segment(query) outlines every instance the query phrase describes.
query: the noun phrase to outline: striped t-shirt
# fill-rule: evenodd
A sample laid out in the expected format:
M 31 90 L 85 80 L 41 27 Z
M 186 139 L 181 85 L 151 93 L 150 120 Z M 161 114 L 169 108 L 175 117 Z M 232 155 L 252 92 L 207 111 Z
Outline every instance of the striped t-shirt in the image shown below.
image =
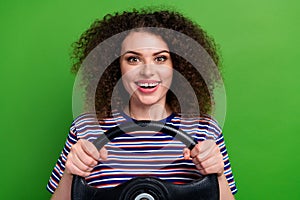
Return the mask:
M 87 183 L 92 186 L 98 188 L 107 188 L 116 186 L 138 176 L 152 176 L 178 184 L 182 184 L 190 182 L 202 176 L 191 160 L 185 160 L 183 156 L 183 148 L 186 146 L 181 142 L 173 137 L 158 131 L 146 131 L 138 131 L 124 134 L 114 139 L 105 145 L 108 152 L 108 159 L 105 161 L 99 161 L 97 165 L 86 179 Z M 47 188 L 53 194 L 64 172 L 66 159 L 71 147 L 80 139 L 86 139 L 92 142 L 101 134 L 111 128 L 133 120 L 123 112 L 114 113 L 114 117 L 99 121 L 91 114 L 85 114 L 78 117 L 72 123 L 65 145 L 55 166 L 52 172 Z M 220 128 L 215 121 L 208 117 L 188 118 L 184 118 L 177 114 L 172 114 L 162 121 L 186 132 L 199 141 L 210 139 L 214 139 L 220 150 L 223 156 L 224 164 L 224 172 L 231 190 L 233 194 L 237 192 L 223 136 Z

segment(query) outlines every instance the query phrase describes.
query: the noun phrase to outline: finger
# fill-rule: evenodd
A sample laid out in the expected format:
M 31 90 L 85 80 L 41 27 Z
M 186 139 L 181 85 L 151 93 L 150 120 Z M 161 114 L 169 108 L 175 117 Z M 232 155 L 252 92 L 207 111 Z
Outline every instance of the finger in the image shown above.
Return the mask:
M 96 160 L 88 154 L 83 150 L 84 146 L 82 143 L 79 143 L 80 139 L 78 142 L 78 144 L 74 145 L 71 150 L 71 154 L 72 152 L 80 161 L 81 162 L 85 165 L 91 167 L 93 167 L 97 165 L 98 161 L 99 160 Z
M 100 153 L 99 152 L 93 143 L 92 143 L 87 140 L 78 140 L 81 141 L 81 146 L 84 152 L 95 159 L 96 160 L 98 161 L 100 157 Z
M 200 152 L 200 145 L 201 144 L 197 143 L 194 148 L 190 151 L 190 154 L 192 158 L 196 157 Z
M 211 157 L 200 163 L 201 167 L 204 168 L 208 168 L 212 166 L 216 166 L 222 168 L 220 167 L 225 167 L 222 165 L 224 165 L 223 161 L 219 158 L 217 157 L 219 156 L 213 156 L 215 157 Z
M 205 168 L 199 169 L 199 172 L 204 175 L 213 174 L 217 174 L 219 176 L 223 174 L 224 170 L 220 169 L 215 165 L 211 166 L 207 168 Z
M 100 158 L 104 160 L 107 160 L 108 153 L 105 147 L 104 147 L 100 149 Z
M 215 146 L 210 149 L 209 149 L 205 152 L 200 153 L 194 157 L 192 159 L 195 164 L 202 163 L 202 164 L 206 162 L 211 162 L 213 161 L 223 163 L 223 156 L 222 156 L 220 151 L 217 145 L 215 145 Z M 207 161 L 208 160 L 210 161 Z
M 212 157 L 202 162 L 196 163 L 195 165 L 197 169 L 201 172 L 205 172 L 205 174 L 214 173 L 223 173 L 224 169 L 224 163 L 222 159 L 222 156 L 218 155 Z M 198 161 L 193 160 L 194 163 Z
M 215 146 L 216 144 L 214 140 L 210 139 L 200 142 L 201 143 L 201 147 L 203 151 L 210 149 L 210 148 Z
M 69 154 L 68 159 L 69 161 L 79 169 L 82 171 L 88 172 L 92 171 L 93 167 L 98 163 L 96 162 L 91 158 L 83 158 L 83 156 L 82 154 L 80 159 L 77 154 L 72 152 L 72 153 Z M 93 164 L 91 164 L 86 161 L 87 159 L 88 161 L 88 159 L 92 160 Z M 94 166 L 94 162 L 96 163 Z M 84 161 L 85 159 L 85 161 L 84 163 L 83 159 Z M 87 162 L 87 164 L 85 163 L 85 162 Z M 89 155 L 84 155 L 87 156 Z
M 203 167 L 199 164 L 195 165 L 197 170 L 202 174 L 205 175 L 207 175 L 203 173 L 204 168 L 201 168 Z
M 210 140 L 211 141 L 206 140 L 206 141 L 199 142 L 193 149 L 191 152 L 191 157 L 193 158 L 197 157 L 197 159 L 201 162 L 212 156 L 212 152 L 213 152 L 215 147 L 217 147 L 214 141 Z
M 72 173 L 70 174 L 77 175 L 82 177 L 86 177 L 90 175 L 90 172 L 87 172 L 80 169 L 75 165 L 74 164 L 72 161 L 73 160 L 67 160 L 65 167 L 66 167 L 65 172 Z

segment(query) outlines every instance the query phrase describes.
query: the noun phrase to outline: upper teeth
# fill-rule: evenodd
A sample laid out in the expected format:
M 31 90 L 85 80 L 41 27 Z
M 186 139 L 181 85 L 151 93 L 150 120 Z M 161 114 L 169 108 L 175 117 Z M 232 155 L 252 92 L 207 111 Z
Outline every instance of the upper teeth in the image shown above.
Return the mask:
M 160 83 L 157 82 L 155 83 L 137 83 L 139 86 L 144 87 L 154 87 L 158 85 Z

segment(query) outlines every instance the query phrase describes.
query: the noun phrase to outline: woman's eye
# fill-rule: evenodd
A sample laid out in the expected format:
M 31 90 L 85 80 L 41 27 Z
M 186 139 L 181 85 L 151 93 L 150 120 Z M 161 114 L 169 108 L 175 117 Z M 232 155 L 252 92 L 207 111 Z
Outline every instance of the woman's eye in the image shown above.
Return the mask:
M 138 57 L 131 56 L 127 58 L 127 61 L 130 63 L 136 63 L 140 61 Z
M 159 56 L 155 58 L 155 61 L 159 62 L 163 62 L 167 60 L 167 57 L 165 56 Z

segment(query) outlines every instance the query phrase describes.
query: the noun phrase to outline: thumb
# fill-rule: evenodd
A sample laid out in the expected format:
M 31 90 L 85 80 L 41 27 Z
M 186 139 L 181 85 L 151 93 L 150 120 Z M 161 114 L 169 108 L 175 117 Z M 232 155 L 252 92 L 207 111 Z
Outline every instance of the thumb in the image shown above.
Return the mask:
M 184 148 L 183 153 L 184 159 L 187 160 L 190 158 L 190 150 L 188 148 Z

